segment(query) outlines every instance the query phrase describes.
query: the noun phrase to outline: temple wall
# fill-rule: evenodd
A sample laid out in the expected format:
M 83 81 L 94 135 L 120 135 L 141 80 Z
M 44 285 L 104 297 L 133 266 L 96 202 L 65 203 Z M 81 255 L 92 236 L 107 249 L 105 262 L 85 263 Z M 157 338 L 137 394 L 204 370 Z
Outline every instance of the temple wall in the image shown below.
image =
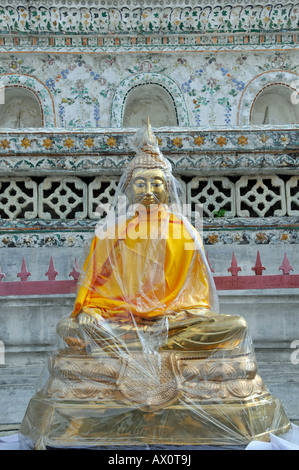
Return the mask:
M 191 126 L 204 127 L 246 125 L 250 123 L 283 125 L 299 122 L 297 108 L 289 99 L 298 79 L 298 68 L 295 50 L 220 50 L 176 51 L 154 52 L 150 50 L 129 54 L 120 52 L 112 55 L 108 52 L 99 54 L 54 52 L 19 53 L 15 51 L 1 55 L 0 79 L 6 88 L 5 119 L 1 118 L 0 127 L 22 128 L 26 127 L 97 128 L 123 127 L 123 122 L 133 114 L 145 121 L 147 113 L 151 114 L 154 127 L 178 125 L 182 127 Z M 160 99 L 167 96 L 174 105 L 175 124 L 170 109 L 160 110 Z M 272 91 L 277 97 L 276 107 L 271 98 L 267 103 L 267 94 L 261 95 L 260 104 L 254 102 L 262 91 Z M 146 92 L 158 97 L 151 107 L 146 102 Z M 126 99 L 133 90 L 135 94 L 133 104 L 126 106 Z M 37 102 L 42 110 L 42 127 L 37 119 Z M 26 94 L 16 93 L 19 87 L 28 90 Z M 277 93 L 281 90 L 289 91 L 285 98 Z M 143 100 L 143 107 L 138 109 L 138 102 Z
M 240 269 L 238 276 L 255 275 L 253 269 L 259 251 L 265 275 L 280 275 L 285 253 L 292 269 L 285 277 L 299 274 L 299 168 L 298 163 L 299 125 L 298 4 L 285 1 L 261 3 L 242 0 L 236 4 L 205 2 L 200 6 L 190 0 L 183 8 L 176 0 L 169 5 L 153 0 L 136 5 L 93 1 L 88 4 L 75 0 L 67 3 L 62 0 L 52 4 L 49 0 L 39 7 L 6 0 L 0 10 L 0 134 L 0 283 L 19 281 L 23 258 L 29 274 L 28 280 L 44 280 L 52 256 L 58 280 L 68 280 L 75 263 L 81 265 L 99 219 L 97 205 L 112 202 L 119 177 L 126 162 L 132 158 L 131 137 L 149 114 L 163 153 L 171 162 L 174 173 L 183 186 L 184 202 L 191 210 L 190 217 L 195 221 L 195 205 L 203 204 L 203 218 L 197 220 L 214 276 L 232 276 L 228 270 L 234 253 Z M 0 296 L 0 340 L 4 343 L 5 357 L 0 366 L 0 423 L 19 423 L 33 391 L 35 381 L 53 344 L 57 319 L 71 311 L 74 294 L 19 296 L 17 283 L 12 296 Z M 238 313 L 245 316 L 251 329 L 263 377 L 280 397 L 292 419 L 299 420 L 299 411 L 296 399 L 299 366 L 291 362 L 292 342 L 299 340 L 298 317 L 298 286 L 292 288 L 220 291 L 220 303 L 223 313 Z

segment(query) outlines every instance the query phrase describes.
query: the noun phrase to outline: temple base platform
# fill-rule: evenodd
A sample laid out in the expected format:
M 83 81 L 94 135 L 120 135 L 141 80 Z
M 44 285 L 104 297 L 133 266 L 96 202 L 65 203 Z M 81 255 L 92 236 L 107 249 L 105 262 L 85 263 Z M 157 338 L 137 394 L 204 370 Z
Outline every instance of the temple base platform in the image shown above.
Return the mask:
M 192 354 L 162 353 L 162 363 L 158 369 L 163 371 L 158 383 L 149 379 L 145 364 L 138 352 L 133 364 L 119 364 L 119 358 L 105 356 L 94 358 L 63 351 L 50 358 L 49 364 L 50 376 L 43 388 L 34 395 L 29 404 L 20 429 L 20 441 L 23 449 L 72 449 L 129 448 L 142 449 L 154 446 L 223 446 L 245 446 L 253 440 L 269 441 L 269 433 L 280 435 L 289 430 L 291 425 L 279 400 L 271 395 L 256 372 L 250 355 L 232 356 L 225 361 L 225 381 L 221 373 L 219 357 L 203 358 L 197 353 Z M 140 371 L 136 370 L 137 362 L 141 367 Z M 131 379 L 135 373 L 135 382 Z
M 173 405 L 164 410 L 148 413 L 128 407 L 92 402 L 88 403 L 63 401 L 54 403 L 47 401 L 46 397 L 37 395 L 31 401 L 24 421 L 20 430 L 20 437 L 23 448 L 42 450 L 48 448 L 93 448 L 117 446 L 124 448 L 130 446 L 140 447 L 157 445 L 170 446 L 229 446 L 246 445 L 252 440 L 268 441 L 269 432 L 279 435 L 289 430 L 289 424 L 281 406 L 280 401 L 269 396 L 249 404 L 228 404 L 200 405 L 197 412 L 196 408 L 190 410 L 184 405 Z M 275 414 L 279 419 L 274 429 L 272 426 Z

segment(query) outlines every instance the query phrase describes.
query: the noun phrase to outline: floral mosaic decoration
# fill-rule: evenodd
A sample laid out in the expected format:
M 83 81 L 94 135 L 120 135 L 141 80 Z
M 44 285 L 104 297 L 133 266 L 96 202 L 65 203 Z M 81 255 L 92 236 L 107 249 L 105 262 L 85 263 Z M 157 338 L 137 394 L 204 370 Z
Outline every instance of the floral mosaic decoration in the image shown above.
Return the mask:
M 212 53 L 208 54 L 201 54 L 199 63 L 194 67 L 192 53 L 176 57 L 172 55 L 142 54 L 132 55 L 124 61 L 121 57 L 105 55 L 99 59 L 86 56 L 61 56 L 49 54 L 27 60 L 27 55 L 10 54 L 2 57 L 0 72 L 4 75 L 9 74 L 8 83 L 16 86 L 23 84 L 30 89 L 37 88 L 37 78 L 45 87 L 38 85 L 39 96 L 49 100 L 43 108 L 48 124 L 53 125 L 54 116 L 50 117 L 53 100 L 56 111 L 57 126 L 74 128 L 83 127 L 121 127 L 124 100 L 127 92 L 138 83 L 156 83 L 165 87 L 174 99 L 179 117 L 179 126 L 213 126 L 218 125 L 231 126 L 237 123 L 237 105 L 253 74 L 260 75 L 262 66 L 264 74 L 268 71 L 267 64 L 276 64 L 281 56 L 276 52 L 266 54 L 267 60 L 263 59 L 263 55 L 243 53 L 234 54 L 234 62 L 228 62 L 225 54 Z M 298 65 L 290 53 L 284 53 L 284 71 L 280 72 L 282 81 L 287 74 L 294 74 L 298 69 Z M 244 106 L 248 108 L 248 99 L 245 95 Z M 273 72 L 269 71 L 268 79 Z M 11 70 L 19 70 L 12 74 Z M 251 102 L 255 96 L 250 96 Z M 264 85 L 259 79 L 260 86 Z
M 0 23 L 3 31 L 8 32 L 12 30 L 23 32 L 50 32 L 57 33 L 61 32 L 78 33 L 86 32 L 91 33 L 101 32 L 106 33 L 113 31 L 120 33 L 133 32 L 137 33 L 174 32 L 193 32 L 198 31 L 213 32 L 227 31 L 231 32 L 254 31 L 264 30 L 269 31 L 296 29 L 298 18 L 298 3 L 288 3 L 284 5 L 280 2 L 276 4 L 256 5 L 249 3 L 245 5 L 228 5 L 221 1 L 214 5 L 199 5 L 168 7 L 159 6 L 155 3 L 145 7 L 140 7 L 126 5 L 122 7 L 112 6 L 105 6 L 100 7 L 95 5 L 91 7 L 73 5 L 71 9 L 62 5 L 50 6 L 43 5 L 38 7 L 33 5 L 29 7 L 24 3 L 15 5 L 13 1 L 9 6 L 0 6 Z
M 236 79 L 234 75 L 221 63 L 217 61 L 216 57 L 212 54 L 205 57 L 205 62 L 192 71 L 187 81 L 186 81 L 181 85 L 183 92 L 192 97 L 193 107 L 192 113 L 193 112 L 195 119 L 195 124 L 199 126 L 202 124 L 202 119 L 200 113 L 201 108 L 212 102 L 212 104 L 217 103 L 225 108 L 224 116 L 223 120 L 226 125 L 231 124 L 231 118 L 232 104 L 229 98 L 238 96 L 245 86 L 245 82 Z M 227 96 L 221 96 L 219 92 L 222 90 L 224 80 L 230 84 L 230 90 L 227 92 Z M 210 124 L 214 124 L 216 119 L 215 115 L 212 114 L 212 119 L 210 119 Z M 216 69 L 216 76 L 210 76 L 214 67 Z M 246 61 L 246 55 L 241 60 Z

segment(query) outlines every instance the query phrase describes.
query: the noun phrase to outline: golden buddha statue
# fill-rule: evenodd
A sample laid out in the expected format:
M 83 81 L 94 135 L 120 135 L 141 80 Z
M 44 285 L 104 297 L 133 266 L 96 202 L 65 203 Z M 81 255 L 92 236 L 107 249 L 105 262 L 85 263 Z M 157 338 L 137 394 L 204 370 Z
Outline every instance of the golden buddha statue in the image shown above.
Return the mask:
M 128 165 L 120 181 L 116 199 L 123 195 L 127 198 L 124 207 L 118 207 L 97 230 L 83 268 L 73 312 L 57 324 L 57 331 L 65 345 L 57 350 L 49 359 L 47 380 L 30 402 L 20 430 L 21 442 L 34 448 L 60 447 L 64 448 L 141 445 L 244 445 L 255 439 L 267 440 L 269 433 L 281 433 L 289 430 L 290 424 L 279 401 L 271 395 L 258 374 L 254 352 L 246 321 L 240 316 L 224 315 L 219 312 L 217 293 L 205 255 L 200 235 L 182 214 L 177 183 L 172 174 L 170 163 L 163 157 L 148 122 L 135 157 Z

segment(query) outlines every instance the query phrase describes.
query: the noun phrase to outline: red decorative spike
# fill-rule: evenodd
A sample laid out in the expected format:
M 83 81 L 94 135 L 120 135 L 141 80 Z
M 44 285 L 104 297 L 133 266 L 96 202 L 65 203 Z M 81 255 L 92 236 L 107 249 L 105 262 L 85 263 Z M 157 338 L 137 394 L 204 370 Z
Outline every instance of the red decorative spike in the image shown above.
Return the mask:
M 20 277 L 21 281 L 22 282 L 27 281 L 27 279 L 30 275 L 31 277 L 31 273 L 27 271 L 26 263 L 24 258 L 23 257 L 22 263 L 21 272 L 17 274 L 17 277 Z
M 266 269 L 262 264 L 260 257 L 260 254 L 258 250 L 257 255 L 256 262 L 254 267 L 250 268 L 255 271 L 255 275 L 262 275 L 263 270 L 267 270 Z
M 208 253 L 207 251 L 206 257 L 209 267 L 212 273 L 214 273 L 214 270 L 211 266 L 209 259 Z
M 228 268 L 228 272 L 231 272 L 231 275 L 234 276 L 238 276 L 238 272 L 242 270 L 241 267 L 238 267 L 236 259 L 234 252 L 233 253 L 232 260 L 230 268 Z
M 293 271 L 293 267 L 291 266 L 287 257 L 286 253 L 285 252 L 283 262 L 281 266 L 280 265 L 279 270 L 282 270 L 284 275 L 289 275 L 290 271 Z
M 2 274 L 1 266 L 0 269 L 0 283 L 2 280 L 2 278 L 6 278 L 6 276 L 3 272 Z
M 47 278 L 51 281 L 55 280 L 55 279 L 58 274 L 54 267 L 54 264 L 52 256 L 51 255 L 49 267 L 47 272 L 44 274 L 49 277 Z
M 72 276 L 76 282 L 79 278 L 80 274 L 80 269 L 77 262 L 77 260 L 76 258 L 74 264 L 73 269 L 70 273 L 69 276 Z

